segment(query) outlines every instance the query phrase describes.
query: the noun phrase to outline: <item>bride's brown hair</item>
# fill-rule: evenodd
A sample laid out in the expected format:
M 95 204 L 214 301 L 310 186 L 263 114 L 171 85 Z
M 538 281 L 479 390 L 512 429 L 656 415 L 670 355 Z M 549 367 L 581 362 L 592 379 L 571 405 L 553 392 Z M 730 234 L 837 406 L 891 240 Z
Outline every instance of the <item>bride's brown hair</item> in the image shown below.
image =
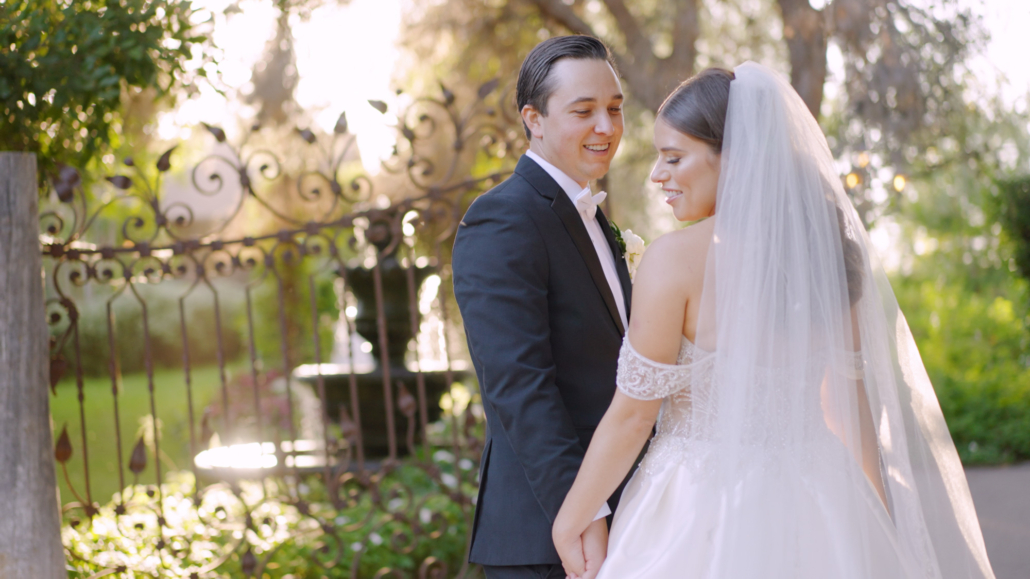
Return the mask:
M 658 110 L 657 117 L 679 132 L 708 144 L 715 153 L 721 153 L 722 149 L 731 82 L 735 79 L 734 73 L 726 69 L 714 67 L 704 70 L 680 84 L 666 99 Z M 856 241 L 848 236 L 845 215 L 840 207 L 835 207 L 841 241 L 849 300 L 852 306 L 862 298 L 865 260 L 860 247 Z
M 681 83 L 666 99 L 658 110 L 657 116 L 678 131 L 706 143 L 717 153 L 721 153 L 731 81 L 735 78 L 733 71 L 720 68 L 708 68 Z

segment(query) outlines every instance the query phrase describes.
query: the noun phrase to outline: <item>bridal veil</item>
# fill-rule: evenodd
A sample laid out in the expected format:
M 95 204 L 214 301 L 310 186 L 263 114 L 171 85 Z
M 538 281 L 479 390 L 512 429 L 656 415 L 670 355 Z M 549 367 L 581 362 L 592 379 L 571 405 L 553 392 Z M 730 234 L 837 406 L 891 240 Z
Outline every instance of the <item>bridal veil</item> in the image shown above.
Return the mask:
M 696 344 L 709 355 L 693 363 L 711 365 L 715 413 L 711 436 L 721 448 L 706 473 L 715 491 L 700 509 L 719 522 L 711 531 L 710 577 L 788 577 L 815 558 L 831 561 L 876 561 L 887 548 L 900 561 L 897 577 L 956 578 L 993 577 L 963 470 L 917 348 L 865 230 L 843 188 L 822 131 L 798 95 L 783 78 L 761 65 L 746 63 L 736 68 L 730 91 L 713 238 L 708 258 Z M 859 562 L 850 576 L 870 577 L 876 565 L 864 570 Z

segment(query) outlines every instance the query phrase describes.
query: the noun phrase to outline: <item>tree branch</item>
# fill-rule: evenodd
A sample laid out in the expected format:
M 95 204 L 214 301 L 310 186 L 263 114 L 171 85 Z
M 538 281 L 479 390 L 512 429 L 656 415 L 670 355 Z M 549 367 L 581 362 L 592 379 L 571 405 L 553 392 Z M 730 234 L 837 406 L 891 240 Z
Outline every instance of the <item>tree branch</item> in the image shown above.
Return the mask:
M 654 54 L 653 47 L 634 16 L 629 11 L 624 0 L 604 0 L 626 41 L 627 50 L 623 52 L 613 51 L 613 56 L 621 74 L 629 83 L 631 97 L 653 112 L 657 111 L 668 92 L 692 72 L 695 53 L 694 44 L 697 37 L 697 0 L 679 0 L 682 6 L 678 9 L 674 35 L 683 34 L 684 38 L 676 39 L 673 53 L 667 58 L 660 59 Z M 544 17 L 553 21 L 575 34 L 585 34 L 597 37 L 596 31 L 561 0 L 526 0 L 537 7 Z
M 698 9 L 697 0 L 681 0 L 674 23 L 673 34 L 673 49 L 670 57 L 679 67 L 686 66 L 681 74 L 685 74 L 684 78 L 692 74 L 696 55 L 696 44 L 700 31 L 698 20 Z
M 634 62 L 645 65 L 649 60 L 654 58 L 653 46 L 647 36 L 643 34 L 636 19 L 628 9 L 623 0 L 603 0 L 606 6 L 619 25 L 620 30 L 625 38 L 627 48 Z
M 813 115 L 818 118 L 823 96 L 823 89 L 827 73 L 826 54 L 828 35 L 823 12 L 812 8 L 808 0 L 777 0 L 783 17 L 785 38 L 788 46 L 791 66 L 791 84 L 802 98 Z
M 557 22 L 575 34 L 582 34 L 597 37 L 591 26 L 584 21 L 573 11 L 571 7 L 565 4 L 560 0 L 529 0 L 532 4 L 536 5 L 544 16 Z

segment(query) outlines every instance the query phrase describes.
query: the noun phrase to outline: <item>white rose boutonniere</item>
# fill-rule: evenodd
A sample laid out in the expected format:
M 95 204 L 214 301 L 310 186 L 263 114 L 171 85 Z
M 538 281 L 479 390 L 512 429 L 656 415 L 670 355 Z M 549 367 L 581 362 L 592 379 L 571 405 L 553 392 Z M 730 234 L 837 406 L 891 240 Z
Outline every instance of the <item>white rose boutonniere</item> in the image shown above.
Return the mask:
M 632 279 L 635 275 L 635 271 L 639 265 L 645 251 L 646 247 L 644 240 L 639 236 L 633 233 L 631 230 L 627 229 L 624 235 L 624 240 L 626 245 L 625 256 L 630 274 Z
M 619 246 L 623 253 L 626 260 L 630 275 L 632 279 L 646 249 L 646 245 L 643 239 L 628 229 L 623 232 L 613 221 L 609 221 L 610 224 Z

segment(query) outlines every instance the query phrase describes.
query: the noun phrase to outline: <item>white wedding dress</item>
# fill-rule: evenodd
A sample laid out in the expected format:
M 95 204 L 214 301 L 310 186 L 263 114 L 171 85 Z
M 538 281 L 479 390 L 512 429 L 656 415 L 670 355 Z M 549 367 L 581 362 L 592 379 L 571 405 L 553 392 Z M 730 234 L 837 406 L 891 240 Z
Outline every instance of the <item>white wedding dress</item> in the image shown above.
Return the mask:
M 626 339 L 619 360 L 617 386 L 625 396 L 662 401 L 655 438 L 620 498 L 599 579 L 993 579 L 961 463 L 913 339 L 862 224 L 844 190 L 821 128 L 787 81 L 765 67 L 748 62 L 736 68 L 730 88 L 712 239 L 708 251 L 694 344 L 684 338 L 676 365 L 660 364 L 642 357 Z
M 757 559 L 754 569 L 748 563 L 748 543 L 739 543 L 729 562 L 733 570 L 718 568 L 721 520 L 726 512 L 713 478 L 713 461 L 722 451 L 713 437 L 714 400 L 712 391 L 712 359 L 684 337 L 677 365 L 660 364 L 642 357 L 626 340 L 620 356 L 618 386 L 625 395 L 644 400 L 664 398 L 654 438 L 645 457 L 625 489 L 611 531 L 608 556 L 598 579 L 728 577 L 767 577 Z M 797 509 L 790 520 L 758 516 L 751 518 L 755 525 L 749 531 L 757 542 L 776 544 L 788 539 L 791 544 L 782 546 L 785 565 L 796 579 L 848 578 L 881 579 L 923 576 L 908 568 L 898 546 L 895 528 L 882 501 L 850 452 L 823 422 L 811 424 L 809 454 L 795 456 L 759 446 L 746 459 L 749 464 L 733 497 L 736 511 L 774 512 L 769 503 L 787 498 Z M 865 532 L 867 543 L 860 548 L 848 543 L 851 537 Z

